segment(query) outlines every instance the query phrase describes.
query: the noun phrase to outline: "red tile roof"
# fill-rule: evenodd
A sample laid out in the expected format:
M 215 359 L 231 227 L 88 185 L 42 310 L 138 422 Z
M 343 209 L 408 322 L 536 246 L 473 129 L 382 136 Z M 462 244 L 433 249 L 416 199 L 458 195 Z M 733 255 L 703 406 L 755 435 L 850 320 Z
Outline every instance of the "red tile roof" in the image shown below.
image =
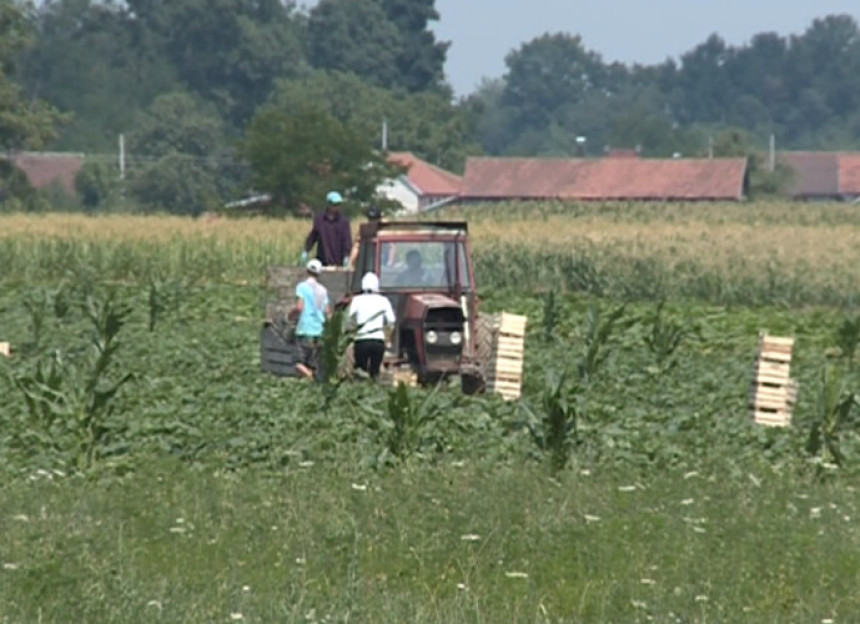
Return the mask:
M 839 160 L 836 152 L 799 152 L 787 152 L 780 154 L 779 159 L 791 167 L 793 173 L 793 177 L 787 188 L 789 195 L 795 198 L 826 197 L 834 197 L 839 195 Z
M 743 197 L 746 158 L 708 159 L 628 159 L 622 158 L 592 159 L 496 158 L 471 158 L 467 161 L 461 198 L 466 199 L 531 199 L 608 200 L 739 200 Z
M 841 195 L 856 196 L 860 196 L 860 153 L 841 153 L 839 156 L 839 190 Z
M 13 157 L 15 165 L 25 173 L 31 185 L 37 189 L 44 188 L 55 182 L 59 183 L 61 187 L 70 193 L 75 194 L 75 177 L 82 167 L 84 162 L 84 155 L 79 153 L 41 152 L 21 152 Z
M 388 161 L 408 168 L 406 176 L 411 184 L 424 196 L 454 196 L 459 194 L 462 184 L 463 178 L 455 174 L 440 168 L 417 157 L 410 152 L 389 152 Z

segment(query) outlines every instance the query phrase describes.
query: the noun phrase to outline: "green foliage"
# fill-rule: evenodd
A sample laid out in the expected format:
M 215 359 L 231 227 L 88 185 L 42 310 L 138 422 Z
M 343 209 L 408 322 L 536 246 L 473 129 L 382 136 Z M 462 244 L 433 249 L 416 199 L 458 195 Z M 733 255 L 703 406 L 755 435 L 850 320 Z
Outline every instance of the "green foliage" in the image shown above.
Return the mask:
M 84 355 L 72 360 L 66 359 L 58 349 L 36 359 L 35 369 L 29 373 L 19 373 L 13 377 L 14 384 L 23 395 L 27 406 L 28 418 L 18 430 L 15 437 L 20 448 L 28 453 L 51 451 L 59 456 L 70 467 L 84 471 L 90 469 L 105 446 L 111 432 L 108 420 L 114 409 L 116 395 L 120 388 L 133 378 L 130 372 L 110 379 L 119 345 L 117 337 L 131 311 L 130 306 L 116 303 L 111 293 L 100 300 L 88 295 L 81 303 L 83 314 L 91 325 L 90 350 Z
M 311 207 L 319 205 L 330 189 L 344 189 L 346 198 L 355 202 L 371 202 L 380 182 L 385 179 L 388 167 L 383 158 L 374 152 L 355 130 L 322 111 L 310 107 L 290 112 L 271 106 L 260 111 L 251 122 L 243 147 L 244 154 L 252 168 L 255 186 L 274 194 L 280 204 L 289 210 L 296 211 L 302 206 Z
M 562 307 L 555 290 L 551 290 L 543 297 L 543 338 L 545 342 L 550 343 L 555 337 L 556 327 L 560 319 Z
M 689 332 L 688 328 L 674 319 L 665 317 L 664 312 L 665 301 L 660 301 L 650 321 L 650 331 L 645 337 L 645 343 L 654 358 L 654 363 L 658 372 L 662 374 L 675 367 L 679 363 L 678 349 Z
M 40 149 L 56 137 L 58 126 L 69 120 L 70 116 L 62 113 L 42 99 L 28 97 L 22 91 L 22 87 L 9 77 L 14 73 L 14 59 L 31 42 L 33 33 L 21 6 L 11 0 L 0 0 L 0 63 L 0 150 L 11 152 L 25 148 Z
M 821 369 L 820 380 L 814 418 L 811 423 L 806 449 L 821 467 L 829 463 L 840 467 L 844 465 L 847 459 L 841 447 L 841 438 L 844 430 L 852 424 L 851 416 L 854 409 L 860 402 L 856 393 L 848 390 L 842 374 L 838 368 L 825 364 Z
M 285 111 L 298 111 L 309 107 L 325 111 L 360 134 L 371 145 L 381 145 L 382 121 L 388 122 L 387 147 L 392 151 L 409 151 L 441 167 L 454 171 L 461 171 L 466 157 L 480 151 L 470 137 L 466 114 L 452 104 L 449 97 L 435 92 L 402 94 L 369 84 L 353 74 L 333 71 L 315 71 L 299 78 L 279 81 L 269 101 L 271 105 Z
M 594 378 L 611 353 L 609 342 L 617 323 L 621 320 L 625 312 L 625 305 L 617 306 L 603 319 L 601 309 L 595 305 L 591 305 L 588 309 L 586 320 L 586 329 L 583 337 L 584 341 L 584 350 L 577 364 L 577 370 L 580 380 L 586 384 L 590 383 Z
M 115 164 L 89 161 L 84 163 L 82 168 L 75 178 L 75 188 L 84 207 L 91 212 L 112 207 L 120 201 L 121 195 L 120 174 L 119 167 Z
M 159 96 L 145 112 L 138 116 L 134 132 L 129 136 L 130 160 L 134 167 L 130 173 L 129 190 L 144 205 L 156 210 L 167 210 L 174 213 L 196 215 L 219 204 L 219 196 L 223 199 L 231 187 L 224 164 L 227 154 L 224 145 L 224 131 L 221 121 L 213 112 L 186 93 L 172 93 Z
M 435 36 L 428 26 L 429 22 L 440 18 L 431 0 L 323 0 L 311 10 L 307 25 L 308 59 L 315 68 L 355 74 L 366 83 L 397 91 L 421 92 L 440 89 L 443 83 L 445 58 L 448 44 L 435 42 Z
M 855 315 L 852 317 L 846 317 L 837 329 L 835 337 L 836 341 L 836 346 L 839 348 L 841 357 L 844 358 L 847 363 L 849 371 L 852 371 L 854 367 L 854 361 L 858 344 L 860 344 L 860 315 Z

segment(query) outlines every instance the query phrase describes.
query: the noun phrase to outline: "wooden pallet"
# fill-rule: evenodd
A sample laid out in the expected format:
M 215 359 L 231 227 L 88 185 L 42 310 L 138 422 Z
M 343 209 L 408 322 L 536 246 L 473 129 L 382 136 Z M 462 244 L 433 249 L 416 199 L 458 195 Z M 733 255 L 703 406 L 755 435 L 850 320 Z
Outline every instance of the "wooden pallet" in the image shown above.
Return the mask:
M 527 317 L 505 313 L 481 317 L 482 325 L 480 331 L 479 355 L 485 366 L 487 391 L 499 394 L 506 400 L 517 400 L 521 397 L 524 356 L 524 345 Z
M 771 336 L 761 333 L 754 369 L 754 375 L 750 398 L 750 406 L 755 423 L 770 426 L 790 426 L 797 395 L 797 384 L 790 376 L 790 367 L 794 342 L 794 338 Z

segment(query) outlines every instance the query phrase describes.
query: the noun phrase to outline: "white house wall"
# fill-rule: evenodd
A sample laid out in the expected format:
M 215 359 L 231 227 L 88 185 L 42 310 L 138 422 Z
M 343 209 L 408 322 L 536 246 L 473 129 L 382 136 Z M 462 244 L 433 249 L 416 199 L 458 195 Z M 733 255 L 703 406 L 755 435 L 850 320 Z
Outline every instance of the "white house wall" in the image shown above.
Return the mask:
M 411 186 L 400 180 L 395 180 L 384 183 L 377 188 L 377 193 L 391 200 L 399 202 L 407 214 L 413 214 L 418 212 L 420 208 L 420 197 Z

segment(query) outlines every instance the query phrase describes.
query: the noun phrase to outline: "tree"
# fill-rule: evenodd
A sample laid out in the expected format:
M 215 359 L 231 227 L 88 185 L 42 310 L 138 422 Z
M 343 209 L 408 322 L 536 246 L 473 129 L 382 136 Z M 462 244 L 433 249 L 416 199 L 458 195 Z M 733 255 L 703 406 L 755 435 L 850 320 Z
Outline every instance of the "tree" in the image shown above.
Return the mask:
M 178 89 L 179 83 L 167 60 L 153 49 L 149 36 L 138 28 L 121 4 L 97 2 L 89 0 L 56 0 L 44 3 L 32 19 L 39 33 L 32 48 L 21 58 L 22 80 L 30 96 L 37 94 L 61 109 L 73 111 L 75 116 L 51 147 L 79 151 L 115 151 L 118 135 L 129 130 L 136 115 L 158 95 Z
M 479 148 L 471 142 L 466 112 L 457 108 L 442 93 L 428 92 L 413 94 L 399 94 L 383 88 L 367 84 L 354 74 L 317 71 L 299 79 L 279 81 L 270 100 L 271 105 L 288 112 L 313 107 L 326 112 L 362 136 L 368 145 L 381 145 L 381 130 L 384 119 L 388 122 L 388 148 L 394 151 L 411 151 L 431 162 L 449 170 L 461 170 L 467 153 L 475 153 Z
M 291 111 L 268 105 L 258 113 L 250 123 L 243 146 L 243 153 L 251 165 L 255 187 L 273 194 L 278 204 L 290 211 L 297 211 L 304 206 L 312 207 L 320 203 L 328 191 L 336 188 L 347 197 L 351 205 L 372 200 L 380 183 L 391 173 L 391 168 L 380 155 L 374 152 L 362 135 L 330 114 L 314 107 L 300 107 Z
M 188 89 L 216 105 L 217 109 L 237 127 L 244 125 L 268 94 L 276 77 L 297 74 L 305 64 L 297 23 L 291 19 L 293 2 L 282 3 L 278 0 L 185 0 L 178 2 L 166 2 L 162 0 L 127 0 L 132 26 L 151 41 L 151 46 L 168 61 Z
M 505 76 L 505 90 L 501 101 L 517 110 L 520 123 L 527 127 L 538 127 L 548 124 L 553 117 L 553 113 L 563 106 L 575 105 L 581 102 L 590 90 L 603 88 L 605 69 L 598 54 L 585 50 L 580 37 L 567 34 L 546 34 L 522 45 L 519 49 L 508 54 L 505 60 L 508 70 Z
M 15 71 L 14 59 L 32 40 L 32 31 L 22 8 L 11 0 L 0 0 L 0 148 L 10 152 L 26 148 L 39 149 L 56 136 L 59 124 L 68 120 L 68 115 L 64 115 L 41 99 L 36 98 L 30 99 L 25 97 L 20 86 L 8 77 Z
M 179 92 L 159 96 L 148 109 L 137 117 L 134 130 L 129 137 L 129 161 L 132 165 L 129 187 L 132 193 L 141 203 L 154 209 L 164 209 L 181 214 L 199 214 L 225 196 L 231 187 L 222 173 L 230 155 L 226 148 L 225 135 L 222 122 L 211 107 L 201 103 L 188 93 Z
M 400 76 L 399 83 L 411 93 L 435 90 L 439 89 L 444 81 L 444 67 L 450 42 L 437 42 L 433 33 L 429 28 L 429 22 L 439 20 L 439 15 L 435 8 L 435 0 L 382 0 L 383 9 L 390 20 L 398 29 L 400 36 L 400 48 L 396 61 Z
M 403 90 L 414 93 L 438 89 L 450 98 L 450 89 L 443 88 L 444 66 L 448 44 L 437 42 L 427 23 L 438 18 L 433 0 L 321 0 L 310 13 L 308 21 L 308 57 L 314 68 L 353 73 L 375 86 Z

